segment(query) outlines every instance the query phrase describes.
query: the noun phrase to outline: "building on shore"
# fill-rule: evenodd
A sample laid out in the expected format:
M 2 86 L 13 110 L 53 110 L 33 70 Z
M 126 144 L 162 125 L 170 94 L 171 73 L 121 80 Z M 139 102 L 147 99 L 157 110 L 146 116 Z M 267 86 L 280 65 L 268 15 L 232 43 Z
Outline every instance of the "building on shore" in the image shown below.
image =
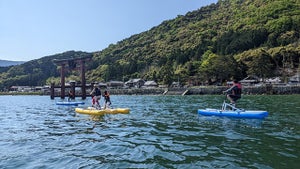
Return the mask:
M 145 83 L 146 82 L 142 79 L 139 78 L 135 79 L 130 79 L 129 81 L 125 82 L 125 85 L 129 87 L 130 88 L 135 87 L 133 88 L 138 88 L 142 87 Z

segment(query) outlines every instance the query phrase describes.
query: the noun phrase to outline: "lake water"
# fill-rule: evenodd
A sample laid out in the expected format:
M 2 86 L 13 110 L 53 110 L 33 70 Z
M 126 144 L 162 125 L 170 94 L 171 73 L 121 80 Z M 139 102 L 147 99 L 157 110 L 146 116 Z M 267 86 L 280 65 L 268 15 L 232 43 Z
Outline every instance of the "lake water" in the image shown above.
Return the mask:
M 20 168 L 24 169 L 29 168 L 120 168 L 186 168 L 190 169 L 197 168 L 284 168 L 291 169 L 300 167 L 300 95 L 263 96 L 244 96 L 237 105 L 245 109 L 260 110 L 268 110 L 269 116 L 264 120 L 238 119 L 215 117 L 204 117 L 196 113 L 198 108 L 220 108 L 225 96 L 198 96 L 110 96 L 114 107 L 127 107 L 131 109 L 129 114 L 106 115 L 102 117 L 92 117 L 88 115 L 75 114 L 74 107 L 59 106 L 54 103 L 61 99 L 51 100 L 49 96 L 0 96 L 0 103 L 1 107 L 0 114 L 0 168 Z M 89 97 L 81 107 L 85 107 L 90 105 L 91 100 Z

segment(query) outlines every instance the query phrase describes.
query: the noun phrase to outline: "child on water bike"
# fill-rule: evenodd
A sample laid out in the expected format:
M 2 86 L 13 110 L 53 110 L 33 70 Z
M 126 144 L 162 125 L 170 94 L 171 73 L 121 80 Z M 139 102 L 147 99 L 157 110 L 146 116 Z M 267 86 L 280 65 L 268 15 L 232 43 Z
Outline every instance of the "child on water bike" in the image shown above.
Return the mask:
M 106 90 L 104 92 L 103 98 L 104 97 L 105 102 L 104 109 L 109 108 L 110 108 L 111 103 L 110 98 L 109 92 Z

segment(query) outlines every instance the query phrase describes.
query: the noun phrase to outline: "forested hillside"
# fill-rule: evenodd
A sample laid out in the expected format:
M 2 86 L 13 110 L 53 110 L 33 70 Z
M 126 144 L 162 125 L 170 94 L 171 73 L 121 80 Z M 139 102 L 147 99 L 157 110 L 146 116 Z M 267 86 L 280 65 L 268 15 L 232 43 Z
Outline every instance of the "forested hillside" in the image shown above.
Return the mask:
M 33 60 L 16 66 L 10 67 L 7 71 L 6 69 L 8 68 L 0 68 L 0 72 L 2 69 L 2 73 L 0 75 L 0 89 L 2 90 L 11 86 L 16 85 L 25 86 L 23 85 L 34 86 L 45 85 L 47 79 L 53 79 L 53 77 L 59 77 L 61 73 L 57 69 L 57 67 L 53 62 L 54 59 L 65 59 L 83 57 L 91 56 L 92 54 L 84 52 L 81 52 L 69 51 L 61 54 L 57 54 L 50 56 L 44 57 L 40 59 Z
M 299 51 L 300 5 L 298 0 L 283 0 L 279 1 L 269 0 L 224 0 L 217 3 L 186 14 L 185 16 L 179 16 L 172 20 L 165 21 L 149 30 L 140 34 L 134 35 L 127 39 L 121 41 L 96 54 L 94 60 L 100 65 L 88 74 L 89 80 L 102 81 L 113 79 L 127 79 L 135 77 L 141 77 L 146 79 L 155 80 L 161 83 L 167 84 L 179 78 L 181 82 L 196 81 L 204 82 L 223 81 L 226 79 L 236 78 L 240 79 L 245 77 L 250 74 L 259 76 L 263 78 L 275 76 L 283 76 L 284 73 L 291 72 L 283 69 L 292 68 L 294 72 L 299 66 Z
M 142 78 L 146 80 L 154 80 L 161 84 L 168 84 L 179 79 L 181 83 L 186 84 L 191 83 L 195 85 L 205 83 L 223 82 L 234 78 L 241 79 L 253 74 L 262 78 L 279 76 L 285 81 L 299 70 L 300 42 L 300 7 L 299 0 L 220 0 L 217 4 L 213 4 L 188 13 L 183 16 L 178 16 L 174 19 L 165 21 L 149 30 L 132 36 L 117 43 L 109 45 L 106 49 L 93 53 L 93 60 L 87 67 L 87 81 L 127 80 L 131 78 Z M 28 85 L 40 85 L 46 83 L 46 78 L 50 81 L 57 80 L 59 75 L 56 68 L 50 68 L 51 60 L 58 57 L 54 55 L 42 59 L 32 61 L 32 67 L 23 66 L 26 64 L 30 66 L 30 62 L 20 66 L 16 66 L 1 74 L 0 87 L 29 83 Z M 41 69 L 39 63 L 43 63 L 49 68 Z M 76 79 L 76 74 L 70 72 L 71 78 Z M 65 57 L 74 57 L 71 53 Z

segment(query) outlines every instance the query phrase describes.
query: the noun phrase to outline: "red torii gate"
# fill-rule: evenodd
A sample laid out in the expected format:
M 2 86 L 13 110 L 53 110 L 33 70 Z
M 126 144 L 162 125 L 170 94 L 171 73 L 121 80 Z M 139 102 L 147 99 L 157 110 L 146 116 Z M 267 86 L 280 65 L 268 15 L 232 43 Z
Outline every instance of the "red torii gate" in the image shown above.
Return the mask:
M 53 62 L 57 65 L 61 66 L 60 74 L 61 78 L 61 87 L 60 85 L 61 91 L 61 98 L 64 99 L 65 97 L 65 71 L 67 65 L 69 69 L 73 69 L 77 68 L 77 64 L 79 64 L 80 65 L 79 70 L 80 68 L 81 84 L 81 89 L 82 99 L 86 99 L 86 88 L 85 69 L 85 62 L 91 60 L 92 56 L 89 57 L 79 58 L 67 59 L 63 59 L 57 60 L 59 59 L 54 59 Z M 51 91 L 50 96 L 51 94 L 51 99 L 54 99 L 55 95 L 54 90 L 55 87 L 53 83 L 51 85 Z M 71 92 L 73 92 L 75 98 L 75 83 L 71 83 Z

